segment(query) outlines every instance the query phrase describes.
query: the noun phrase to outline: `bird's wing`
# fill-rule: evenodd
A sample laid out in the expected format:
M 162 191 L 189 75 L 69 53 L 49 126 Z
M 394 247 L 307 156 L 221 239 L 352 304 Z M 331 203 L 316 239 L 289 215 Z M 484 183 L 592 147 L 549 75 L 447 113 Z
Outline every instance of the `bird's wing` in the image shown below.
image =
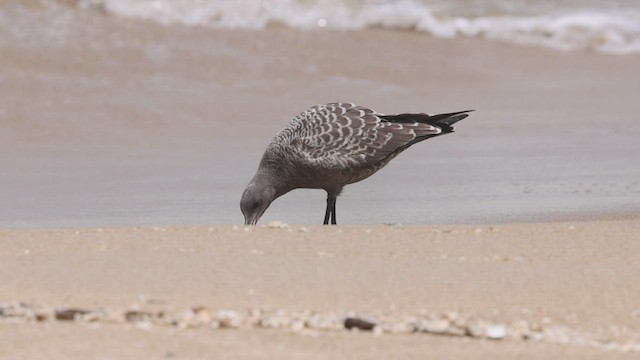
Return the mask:
M 387 119 L 382 115 L 376 114 L 373 110 L 348 103 L 333 103 L 325 105 L 318 105 L 299 115 L 301 125 L 297 144 L 299 151 L 311 161 L 318 162 L 325 162 L 350 166 L 356 164 L 365 165 L 374 164 L 422 139 L 442 133 L 441 127 L 407 118 Z M 427 116 L 426 114 L 417 114 Z

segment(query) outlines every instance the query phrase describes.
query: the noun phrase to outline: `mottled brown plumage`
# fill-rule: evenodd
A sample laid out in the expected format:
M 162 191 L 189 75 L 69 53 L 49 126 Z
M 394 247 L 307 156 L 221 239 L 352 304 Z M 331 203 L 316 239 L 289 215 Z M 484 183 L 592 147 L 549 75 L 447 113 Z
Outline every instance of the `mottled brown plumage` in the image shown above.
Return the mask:
M 331 222 L 335 224 L 335 200 L 345 185 L 364 180 L 383 167 L 398 154 L 417 142 L 436 136 L 452 132 L 454 123 L 468 116 L 467 111 L 440 115 L 414 114 L 387 115 L 377 114 L 373 110 L 349 103 L 331 103 L 324 105 L 317 105 L 301 113 L 276 135 L 267 147 L 256 174 L 244 192 L 241 201 L 241 208 L 244 215 L 246 224 L 255 224 L 272 201 L 276 198 L 296 188 L 313 188 L 327 190 L 328 196 L 324 224 L 328 223 L 331 215 Z

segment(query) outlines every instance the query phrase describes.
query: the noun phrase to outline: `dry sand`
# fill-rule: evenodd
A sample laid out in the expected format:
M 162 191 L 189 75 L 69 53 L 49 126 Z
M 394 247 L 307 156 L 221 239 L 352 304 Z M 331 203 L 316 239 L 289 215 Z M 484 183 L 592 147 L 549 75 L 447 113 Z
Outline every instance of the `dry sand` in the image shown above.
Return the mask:
M 90 321 L 37 321 L 26 316 L 3 316 L 2 337 L 10 345 L 3 355 L 9 358 L 30 358 L 46 350 L 65 358 L 159 356 L 191 358 L 225 357 L 353 357 L 355 353 L 367 357 L 489 357 L 493 358 L 566 356 L 587 357 L 635 357 L 640 349 L 640 287 L 636 280 L 640 274 L 640 221 L 636 219 L 602 221 L 480 226 L 451 226 L 235 227 L 71 229 L 65 230 L 7 230 L 0 232 L 0 292 L 8 306 L 54 311 L 68 308 L 108 313 Z M 403 327 L 413 319 L 452 319 L 456 317 L 466 331 L 439 337 L 432 332 L 414 332 Z M 189 309 L 199 309 L 214 318 L 219 310 L 234 311 L 241 320 L 230 329 L 212 329 L 210 316 L 196 322 L 182 314 Z M 339 328 L 347 314 L 379 323 L 382 333 L 355 334 Z M 173 323 L 122 315 L 135 310 L 181 319 Z M 487 334 L 471 329 L 478 321 L 507 330 L 496 334 L 497 340 L 486 340 Z M 289 324 L 292 318 L 307 316 L 307 325 Z M 337 324 L 321 327 L 322 320 L 309 321 L 310 314 Z M 528 340 L 516 335 L 522 325 L 531 333 Z M 127 346 L 114 346 L 126 340 Z

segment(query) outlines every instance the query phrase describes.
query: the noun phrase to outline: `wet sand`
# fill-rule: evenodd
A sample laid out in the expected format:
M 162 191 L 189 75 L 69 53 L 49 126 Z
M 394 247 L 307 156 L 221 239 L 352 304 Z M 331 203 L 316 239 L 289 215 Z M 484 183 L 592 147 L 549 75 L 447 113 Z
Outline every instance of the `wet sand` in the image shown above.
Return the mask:
M 306 327 L 247 325 L 243 319 L 236 329 L 212 329 L 207 321 L 190 327 L 163 323 L 146 324 L 110 319 L 75 322 L 2 317 L 0 331 L 11 339 L 16 358 L 26 358 L 40 351 L 29 342 L 21 344 L 19 334 L 41 337 L 67 358 L 82 358 L 81 354 L 98 354 L 83 344 L 100 343 L 106 335 L 110 341 L 99 345 L 102 355 L 112 354 L 120 359 L 144 353 L 149 356 L 174 352 L 183 357 L 203 358 L 212 353 L 241 358 L 277 356 L 290 348 L 312 358 L 331 355 L 345 358 L 361 352 L 366 356 L 400 354 L 415 357 L 435 352 L 444 357 L 482 355 L 506 359 L 518 354 L 536 358 L 559 354 L 580 357 L 637 355 L 640 350 L 640 288 L 637 284 L 640 220 L 632 220 L 477 226 L 408 226 L 278 227 L 238 228 L 226 227 L 85 229 L 51 230 L 4 230 L 0 232 L 0 252 L 3 302 L 20 301 L 26 306 L 116 312 L 152 310 L 167 313 L 202 307 L 213 313 L 225 309 L 245 315 L 253 309 L 291 314 L 309 311 L 328 318 L 348 315 L 392 323 L 383 334 L 356 334 L 343 330 L 324 330 L 311 324 Z M 507 337 L 484 341 L 481 335 L 454 333 L 445 337 L 431 333 L 396 331 L 409 316 L 449 316 L 454 313 L 465 322 L 479 320 L 507 326 Z M 523 324 L 540 339 L 512 338 L 512 331 Z M 135 337 L 135 347 L 119 348 L 108 345 L 123 338 Z M 169 344 L 163 339 L 175 337 Z
M 637 157 L 640 152 L 639 86 L 636 77 L 640 56 L 614 56 L 584 52 L 564 53 L 547 49 L 491 43 L 478 40 L 438 40 L 416 33 L 372 30 L 348 32 L 304 32 L 273 28 L 265 31 L 235 31 L 160 25 L 142 21 L 129 21 L 64 8 L 57 14 L 37 10 L 8 12 L 15 24 L 0 37 L 0 116 L 2 123 L 0 146 L 3 170 L 0 174 L 0 227 L 136 226 L 140 225 L 231 224 L 243 221 L 237 203 L 271 137 L 295 115 L 313 104 L 341 100 L 369 106 L 383 113 L 478 110 L 459 125 L 455 134 L 425 142 L 405 153 L 367 181 L 347 187 L 337 205 L 341 224 L 407 223 L 412 224 L 521 222 L 597 218 L 640 212 L 640 168 Z M 282 220 L 289 223 L 316 224 L 322 221 L 325 194 L 321 191 L 295 191 L 276 201 L 266 214 L 265 221 Z

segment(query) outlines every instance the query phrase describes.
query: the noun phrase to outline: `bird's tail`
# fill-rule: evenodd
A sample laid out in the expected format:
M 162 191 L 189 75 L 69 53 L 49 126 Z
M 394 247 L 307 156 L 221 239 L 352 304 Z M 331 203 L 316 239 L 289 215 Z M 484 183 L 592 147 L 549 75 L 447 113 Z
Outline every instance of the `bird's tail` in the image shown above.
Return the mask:
M 475 110 L 466 110 L 457 112 L 433 115 L 421 114 L 409 114 L 387 115 L 380 116 L 382 119 L 390 122 L 405 123 L 417 122 L 431 125 L 442 129 L 442 134 L 453 132 L 453 125 L 469 116 L 468 113 Z
M 429 116 L 424 122 L 437 126 L 442 128 L 444 133 L 453 131 L 453 125 L 469 116 L 469 112 L 474 110 L 467 110 L 465 111 L 456 112 L 452 113 L 440 114 Z

